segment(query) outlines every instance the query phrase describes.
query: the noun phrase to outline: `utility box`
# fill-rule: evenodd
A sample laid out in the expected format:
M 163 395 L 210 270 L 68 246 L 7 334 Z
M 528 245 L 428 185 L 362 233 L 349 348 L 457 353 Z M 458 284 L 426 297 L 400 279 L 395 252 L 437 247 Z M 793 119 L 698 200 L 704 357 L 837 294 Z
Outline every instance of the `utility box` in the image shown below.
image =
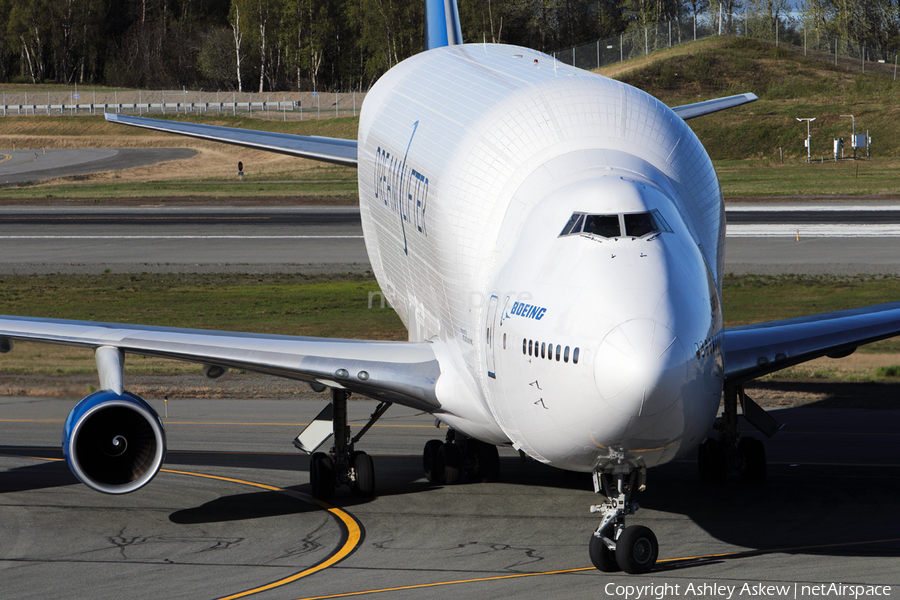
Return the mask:
M 852 148 L 867 148 L 869 144 L 868 134 L 854 134 L 852 137 Z
M 843 158 L 843 148 L 844 142 L 843 138 L 835 138 L 833 146 L 834 146 L 834 159 L 836 162 L 839 158 Z

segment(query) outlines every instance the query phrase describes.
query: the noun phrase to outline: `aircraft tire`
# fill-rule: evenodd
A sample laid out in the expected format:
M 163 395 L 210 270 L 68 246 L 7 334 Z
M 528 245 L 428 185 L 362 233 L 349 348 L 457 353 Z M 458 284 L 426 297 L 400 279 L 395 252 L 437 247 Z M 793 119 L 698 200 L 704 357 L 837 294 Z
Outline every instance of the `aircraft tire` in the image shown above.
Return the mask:
M 463 458 L 462 453 L 459 447 L 452 443 L 443 443 L 438 451 L 435 469 L 442 477 L 444 485 L 455 485 L 461 482 L 463 471 Z
M 599 570 L 605 572 L 617 572 L 622 570 L 615 557 L 615 553 L 609 549 L 601 539 L 592 534 L 589 544 L 589 554 L 592 564 Z
M 431 440 L 426 443 L 423 453 L 423 465 L 426 478 L 433 483 L 441 483 L 441 474 L 435 470 L 435 466 L 437 459 L 437 455 L 443 442 L 439 440 Z
M 375 484 L 374 465 L 371 456 L 364 452 L 354 452 L 351 459 L 352 465 L 355 471 L 356 477 L 354 491 L 359 495 L 365 497 L 372 497 L 375 493 Z
M 624 529 L 616 542 L 615 560 L 623 571 L 630 574 L 648 573 L 653 567 L 658 557 L 659 548 L 657 538 L 649 528 L 642 526 L 631 526 Z
M 747 437 L 742 437 L 739 442 L 738 449 L 741 459 L 741 466 L 740 470 L 741 480 L 747 483 L 756 484 L 760 484 L 764 482 L 766 478 L 766 457 L 764 444 L 758 439 Z
M 720 484 L 725 482 L 727 477 L 727 455 L 724 445 L 718 440 L 709 438 L 702 443 L 698 449 L 698 463 L 701 479 L 704 483 Z
M 325 453 L 314 453 L 311 459 L 310 466 L 310 479 L 312 490 L 312 495 L 316 498 L 323 500 L 329 499 L 333 497 L 335 490 L 335 479 L 333 459 Z
M 478 441 L 475 449 L 478 466 L 473 478 L 476 481 L 483 483 L 490 483 L 498 481 L 500 469 L 499 458 L 499 453 L 496 445 Z

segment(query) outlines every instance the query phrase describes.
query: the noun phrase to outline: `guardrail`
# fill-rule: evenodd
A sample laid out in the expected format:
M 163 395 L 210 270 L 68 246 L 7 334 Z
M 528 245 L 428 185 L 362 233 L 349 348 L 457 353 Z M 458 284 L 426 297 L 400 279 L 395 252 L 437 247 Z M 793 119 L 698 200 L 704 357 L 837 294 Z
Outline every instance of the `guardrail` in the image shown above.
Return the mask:
M 272 94 L 265 95 L 265 99 L 253 100 L 253 94 L 243 94 L 247 101 L 240 100 L 238 94 L 229 94 L 231 101 L 204 102 L 202 98 L 213 94 L 199 92 L 115 92 L 95 93 L 91 103 L 77 102 L 78 95 L 67 92 L 3 92 L 0 113 L 4 116 L 52 115 L 56 114 L 89 115 L 107 113 L 131 113 L 140 116 L 150 114 L 186 114 L 197 113 L 234 114 L 243 113 L 253 116 L 280 117 L 286 119 L 323 118 L 346 115 L 356 115 L 364 97 L 365 93 L 279 93 L 280 100 L 271 99 Z M 165 97 L 175 95 L 185 100 L 176 102 L 167 102 Z M 51 95 L 63 96 L 62 101 L 52 102 Z M 191 95 L 198 99 L 189 101 Z

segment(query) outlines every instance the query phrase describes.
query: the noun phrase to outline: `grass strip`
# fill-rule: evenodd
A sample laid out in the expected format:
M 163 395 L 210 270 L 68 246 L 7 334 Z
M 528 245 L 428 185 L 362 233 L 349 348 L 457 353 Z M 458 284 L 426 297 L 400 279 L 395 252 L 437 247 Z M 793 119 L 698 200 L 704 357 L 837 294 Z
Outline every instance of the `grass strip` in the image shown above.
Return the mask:
M 407 334 L 397 314 L 386 304 L 375 280 L 371 275 L 309 276 L 290 274 L 108 274 L 100 275 L 0 275 L 0 313 L 42 317 L 322 337 L 398 340 L 407 340 Z M 794 317 L 900 300 L 900 278 L 879 276 L 834 277 L 818 276 L 730 276 L 725 276 L 723 305 L 728 326 Z M 48 345 L 19 343 L 14 352 L 0 357 L 0 367 L 6 373 L 61 375 L 92 373 L 95 369 L 90 351 Z M 176 373 L 197 371 L 195 366 L 156 359 L 131 359 L 125 363 L 130 372 L 153 373 Z M 900 341 L 889 340 L 861 348 L 866 353 L 900 353 Z M 893 371 L 886 370 L 876 376 L 894 377 Z

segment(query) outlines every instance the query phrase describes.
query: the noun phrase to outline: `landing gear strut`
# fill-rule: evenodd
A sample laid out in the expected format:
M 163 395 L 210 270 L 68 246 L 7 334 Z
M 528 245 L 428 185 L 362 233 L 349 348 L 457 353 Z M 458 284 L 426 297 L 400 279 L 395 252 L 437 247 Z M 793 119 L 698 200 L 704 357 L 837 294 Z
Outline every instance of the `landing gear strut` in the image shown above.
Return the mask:
M 590 538 L 589 553 L 592 562 L 597 569 L 607 572 L 623 571 L 632 574 L 646 573 L 652 569 L 658 557 L 659 548 L 657 538 L 649 528 L 642 526 L 625 526 L 625 516 L 634 514 L 640 506 L 630 499 L 633 491 L 645 489 L 644 475 L 645 467 L 625 461 L 623 453 L 611 451 L 610 457 L 602 462 L 593 472 L 595 492 L 603 492 L 608 502 L 590 507 L 592 513 L 600 513 L 602 518 L 600 525 Z
M 444 441 L 432 440 L 426 443 L 423 453 L 423 465 L 426 477 L 433 483 L 448 485 L 455 485 L 463 481 L 488 483 L 497 481 L 499 477 L 499 454 L 496 446 L 463 435 L 450 428 Z
M 775 434 L 780 428 L 779 424 L 746 395 L 742 387 L 727 387 L 724 394 L 724 409 L 721 423 L 715 424 L 719 434 L 719 439 L 707 438 L 698 449 L 698 464 L 701 480 L 707 483 L 725 483 L 729 471 L 739 472 L 743 482 L 758 484 L 764 482 L 766 477 L 766 457 L 764 445 L 760 440 L 746 436 L 741 437 L 738 432 L 738 422 L 737 405 L 739 400 L 745 419 L 769 437 Z
M 350 393 L 345 390 L 332 389 L 332 416 L 334 443 L 330 453 L 317 452 L 312 455 L 310 465 L 310 479 L 313 496 L 320 499 L 328 499 L 333 497 L 336 487 L 340 485 L 347 485 L 356 494 L 367 497 L 374 495 L 375 489 L 374 464 L 371 457 L 363 451 L 354 451 L 354 446 L 365 433 L 384 413 L 391 406 L 390 402 L 383 402 L 378 405 L 367 423 L 356 436 L 351 439 L 349 426 L 347 422 L 347 403 Z

